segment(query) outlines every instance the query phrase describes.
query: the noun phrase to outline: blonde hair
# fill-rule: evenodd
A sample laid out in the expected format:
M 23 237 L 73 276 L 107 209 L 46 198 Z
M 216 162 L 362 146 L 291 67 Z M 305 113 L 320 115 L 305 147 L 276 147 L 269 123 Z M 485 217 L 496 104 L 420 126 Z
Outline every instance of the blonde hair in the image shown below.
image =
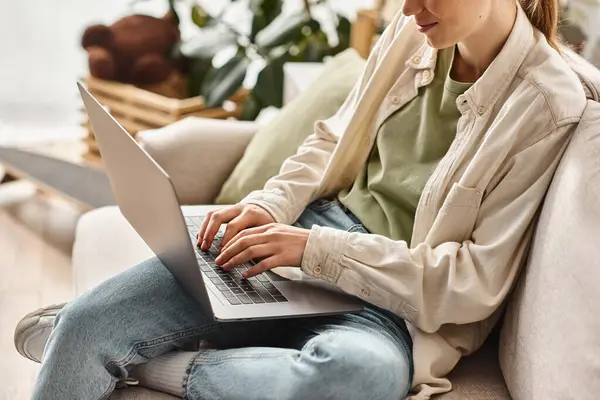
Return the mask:
M 531 22 L 537 29 L 543 33 L 551 46 L 558 50 L 558 18 L 559 9 L 558 0 L 519 0 L 522 7 Z

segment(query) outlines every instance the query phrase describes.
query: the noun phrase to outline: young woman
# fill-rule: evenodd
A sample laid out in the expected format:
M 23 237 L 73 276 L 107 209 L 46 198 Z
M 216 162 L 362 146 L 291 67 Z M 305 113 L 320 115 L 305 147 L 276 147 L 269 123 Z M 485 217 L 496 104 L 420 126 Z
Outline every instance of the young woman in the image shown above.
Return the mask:
M 278 321 L 218 324 L 203 315 L 198 305 L 187 296 L 157 259 L 152 259 L 106 282 L 58 310 L 46 309 L 27 317 L 16 333 L 22 354 L 39 359 L 43 345 L 35 347 L 51 320 L 54 328 L 46 345 L 34 399 L 106 399 L 120 380 L 132 375 L 151 387 L 190 399 L 402 399 L 410 390 L 417 400 L 452 389 L 446 376 L 462 357 L 478 349 L 498 319 L 501 306 L 518 273 L 531 238 L 536 213 L 557 164 L 586 104 L 583 88 L 556 48 L 557 5 L 555 0 L 408 0 L 379 40 L 358 83 L 336 116 L 316 124 L 316 130 L 261 191 L 252 193 L 240 203 L 209 214 L 199 234 L 199 246 L 208 249 L 220 224 L 228 224 L 218 262 L 226 269 L 252 259 L 261 259 L 248 276 L 281 266 L 297 266 L 309 275 L 329 281 L 366 302 L 364 313 Z M 214 341 L 222 350 L 180 351 L 201 339 Z

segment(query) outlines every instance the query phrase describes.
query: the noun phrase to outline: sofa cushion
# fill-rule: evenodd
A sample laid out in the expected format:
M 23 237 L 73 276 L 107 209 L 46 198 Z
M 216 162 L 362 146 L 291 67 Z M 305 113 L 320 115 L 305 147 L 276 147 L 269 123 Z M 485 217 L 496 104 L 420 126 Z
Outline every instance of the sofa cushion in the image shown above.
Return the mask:
M 501 367 L 511 394 L 515 399 L 587 399 L 598 398 L 600 390 L 600 315 L 596 310 L 600 300 L 600 274 L 600 104 L 590 101 L 579 126 L 559 166 L 544 203 L 534 239 L 529 261 L 509 301 L 501 337 L 500 352 Z
M 165 393 L 154 391 L 145 388 L 139 387 L 132 387 L 124 389 L 118 389 L 111 395 L 110 400 L 177 400 L 182 398 L 176 397 Z
M 139 132 L 136 137 L 142 146 L 149 154 L 169 175 L 176 191 L 181 204 L 212 204 L 223 184 L 230 175 L 241 158 L 254 133 L 258 130 L 258 124 L 250 122 L 193 117 L 189 117 L 161 128 Z
M 76 238 L 73 249 L 72 262 L 74 281 L 75 294 L 79 295 L 115 275 L 155 255 L 129 224 L 115 205 L 94 210 L 83 215 L 78 222 L 76 232 Z M 208 205 L 210 206 L 190 206 L 186 207 L 200 215 L 219 207 Z
M 252 191 L 263 188 L 267 180 L 278 173 L 285 159 L 295 154 L 298 148 L 309 135 L 313 133 L 315 121 L 327 119 L 336 112 L 341 106 L 361 74 L 365 62 L 354 49 L 349 49 L 331 59 L 325 66 L 323 74 L 312 83 L 307 89 L 281 110 L 277 116 L 255 134 L 240 161 L 229 178 L 223 186 L 219 195 L 216 200 L 216 204 L 235 204 Z
M 473 354 L 462 359 L 448 377 L 452 383 L 452 391 L 434 398 L 438 400 L 509 400 L 511 399 L 500 369 L 498 362 L 498 335 L 494 334 L 489 337 L 481 348 Z

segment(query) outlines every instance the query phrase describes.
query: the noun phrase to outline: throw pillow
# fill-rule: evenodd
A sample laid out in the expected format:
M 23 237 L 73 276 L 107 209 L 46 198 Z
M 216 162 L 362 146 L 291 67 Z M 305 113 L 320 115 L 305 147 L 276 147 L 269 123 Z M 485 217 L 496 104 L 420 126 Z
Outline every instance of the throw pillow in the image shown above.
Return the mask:
M 222 188 L 215 204 L 235 204 L 252 191 L 262 189 L 267 181 L 278 173 L 285 159 L 295 154 L 298 148 L 309 135 L 313 133 L 315 122 L 331 117 L 342 105 L 364 68 L 365 62 L 354 49 L 349 49 L 332 58 L 327 62 L 323 72 L 305 91 L 284 107 L 270 123 L 259 130 L 253 137 L 240 161 Z

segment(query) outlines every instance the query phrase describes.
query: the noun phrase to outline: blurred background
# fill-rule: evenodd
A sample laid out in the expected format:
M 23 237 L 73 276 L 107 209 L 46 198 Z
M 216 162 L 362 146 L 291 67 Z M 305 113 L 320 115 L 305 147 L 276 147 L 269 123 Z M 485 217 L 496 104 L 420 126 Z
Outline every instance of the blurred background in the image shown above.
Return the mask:
M 81 117 L 79 111 L 80 103 L 74 82 L 87 74 L 87 55 L 81 46 L 81 36 L 87 26 L 98 23 L 110 24 L 119 18 L 134 13 L 145 13 L 161 17 L 168 9 L 168 0 L 151 0 L 134 2 L 123 0 L 56 0 L 51 2 L 43 0 L 3 1 L 0 7 L 0 51 L 4 55 L 0 60 L 0 81 L 2 85 L 0 92 L 0 143 L 21 143 L 28 140 L 72 137 L 84 134 L 78 127 Z M 253 14 L 248 11 L 248 0 L 240 0 L 233 4 L 226 0 L 199 0 L 198 4 L 213 15 L 219 15 L 224 8 L 228 9 L 225 18 L 241 30 L 249 32 Z M 330 6 L 352 19 L 358 9 L 374 7 L 376 0 L 331 0 Z M 183 14 L 193 1 L 178 3 L 178 8 L 182 11 L 181 26 L 182 38 L 188 38 L 197 33 L 188 15 Z M 329 19 L 326 7 L 316 7 L 315 17 L 324 23 L 324 29 L 332 30 L 332 23 Z M 286 14 L 302 8 L 302 0 L 285 0 L 284 5 Z

